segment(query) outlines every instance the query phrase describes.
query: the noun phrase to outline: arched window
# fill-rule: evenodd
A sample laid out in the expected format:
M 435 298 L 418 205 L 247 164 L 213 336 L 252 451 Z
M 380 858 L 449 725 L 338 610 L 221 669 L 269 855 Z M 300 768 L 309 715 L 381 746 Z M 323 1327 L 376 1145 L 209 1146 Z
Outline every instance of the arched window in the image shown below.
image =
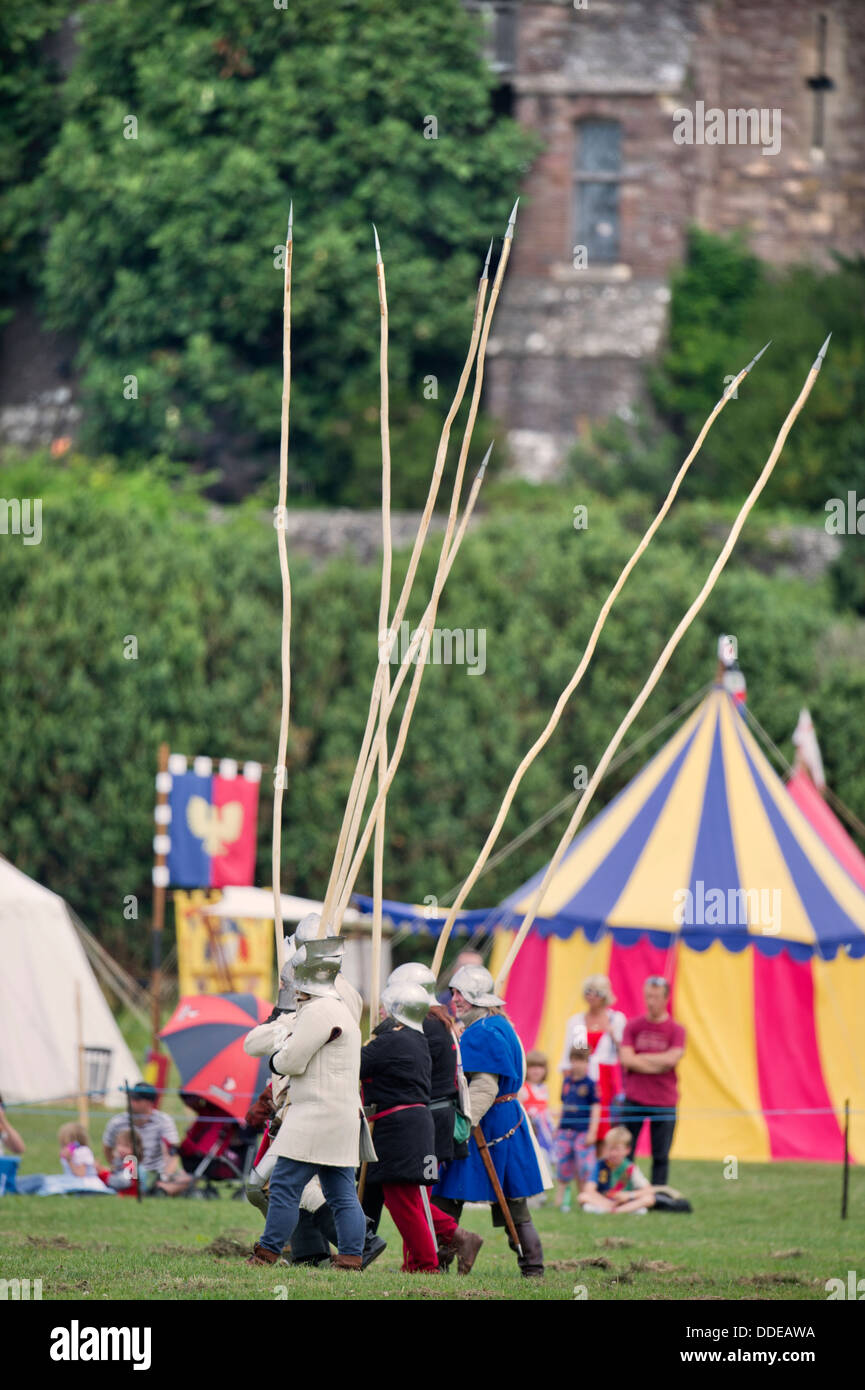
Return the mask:
M 586 247 L 588 265 L 618 262 L 620 250 L 621 126 L 616 120 L 588 119 L 577 124 L 574 159 L 574 221 L 575 243 Z

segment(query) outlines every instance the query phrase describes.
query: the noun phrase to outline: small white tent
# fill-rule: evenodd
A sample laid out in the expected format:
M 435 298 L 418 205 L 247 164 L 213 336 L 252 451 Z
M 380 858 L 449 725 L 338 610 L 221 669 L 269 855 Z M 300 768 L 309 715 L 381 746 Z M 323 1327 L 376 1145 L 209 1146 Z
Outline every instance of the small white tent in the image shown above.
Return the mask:
M 0 857 L 0 1090 L 4 1103 L 38 1102 L 75 1095 L 78 1090 L 76 984 L 80 987 L 83 1046 L 107 1048 L 111 1051 L 106 1101 L 113 1106 L 121 1104 L 123 1083 L 140 1080 L 140 1072 L 126 1045 L 94 975 L 63 899 L 46 889 Z

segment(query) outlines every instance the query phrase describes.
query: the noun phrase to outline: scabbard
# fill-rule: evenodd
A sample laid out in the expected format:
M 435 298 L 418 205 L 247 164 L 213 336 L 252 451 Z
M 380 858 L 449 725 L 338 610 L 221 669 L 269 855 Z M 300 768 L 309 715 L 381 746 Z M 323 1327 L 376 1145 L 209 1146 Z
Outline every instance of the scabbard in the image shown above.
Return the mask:
M 475 1125 L 472 1130 L 472 1134 L 477 1144 L 484 1165 L 491 1182 L 511 1239 L 517 1250 L 518 1254 L 522 1259 L 523 1253 L 511 1212 L 509 1208 L 484 1136 L 479 1125 Z

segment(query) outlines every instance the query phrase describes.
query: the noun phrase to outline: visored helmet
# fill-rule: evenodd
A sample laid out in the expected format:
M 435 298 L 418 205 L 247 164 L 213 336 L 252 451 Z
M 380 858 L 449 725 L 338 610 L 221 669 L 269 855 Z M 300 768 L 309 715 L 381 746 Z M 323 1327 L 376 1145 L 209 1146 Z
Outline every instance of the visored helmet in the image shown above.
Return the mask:
M 399 966 L 390 973 L 387 982 L 387 989 L 396 984 L 411 983 L 422 985 L 434 1002 L 436 990 L 436 977 L 430 968 L 420 962 L 410 962 Z
M 505 1001 L 494 994 L 494 981 L 490 972 L 484 966 L 463 966 L 455 972 L 450 981 L 450 988 L 458 991 L 472 1006 L 488 1008 L 503 1008 Z
M 388 985 L 381 995 L 381 1003 L 387 1014 L 398 1022 L 415 1031 L 423 1033 L 423 1023 L 432 1004 L 432 998 L 423 985 L 408 981 L 399 981 Z
M 311 939 L 301 946 L 289 963 L 293 971 L 296 992 L 312 996 L 340 998 L 334 982 L 341 968 L 344 942 L 338 938 Z

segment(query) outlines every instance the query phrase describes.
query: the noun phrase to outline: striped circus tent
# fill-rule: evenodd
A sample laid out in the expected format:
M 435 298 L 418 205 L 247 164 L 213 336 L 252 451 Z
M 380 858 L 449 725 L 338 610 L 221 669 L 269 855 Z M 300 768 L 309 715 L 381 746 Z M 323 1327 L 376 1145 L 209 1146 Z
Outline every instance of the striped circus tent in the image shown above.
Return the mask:
M 784 1158 L 839 1160 L 843 1150 L 840 1115 L 846 1098 L 852 1103 L 851 1148 L 865 1153 L 865 894 L 798 806 L 767 760 L 736 704 L 720 685 L 713 688 L 673 737 L 575 840 L 546 892 L 536 921 L 511 972 L 506 991 L 509 1013 L 526 1047 L 538 1047 L 549 1055 L 551 1091 L 555 1095 L 567 1018 L 582 1009 L 581 982 L 594 972 L 609 975 L 619 1008 L 629 1017 L 642 1012 L 642 983 L 648 975 L 665 974 L 672 982 L 672 1013 L 687 1028 L 687 1050 L 680 1067 L 680 1114 L 673 1154 L 682 1157 L 757 1160 Z M 494 916 L 499 925 L 490 967 L 495 974 L 543 876 L 543 869 L 508 898 Z
M 787 782 L 787 790 L 805 816 L 837 858 L 859 885 L 865 890 L 865 855 L 860 851 L 828 804 L 804 767 L 796 767 Z

